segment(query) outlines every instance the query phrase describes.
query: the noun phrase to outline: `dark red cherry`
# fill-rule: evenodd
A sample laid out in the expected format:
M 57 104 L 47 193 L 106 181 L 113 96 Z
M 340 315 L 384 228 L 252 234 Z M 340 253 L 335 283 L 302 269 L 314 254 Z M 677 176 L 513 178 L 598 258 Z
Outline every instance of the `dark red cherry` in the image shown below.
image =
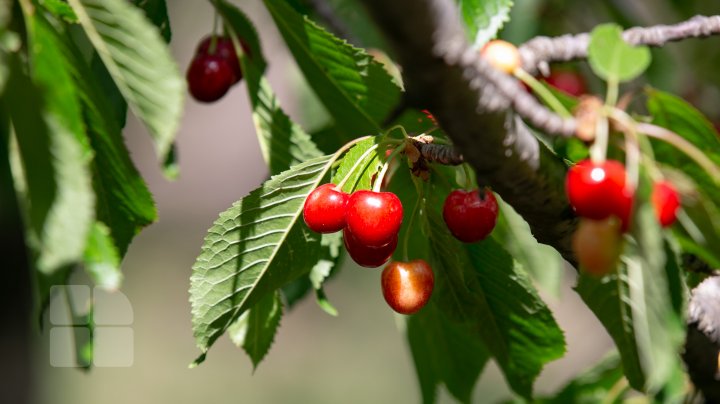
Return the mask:
M 213 54 L 217 54 L 228 62 L 232 69 L 235 76 L 234 84 L 242 79 L 243 75 L 237 54 L 231 38 L 223 36 L 217 36 L 216 41 L 215 50 Z M 212 39 L 212 35 L 207 36 L 201 41 L 196 50 L 196 54 L 210 54 L 210 50 Z M 246 55 L 250 56 L 249 48 L 244 41 L 240 40 L 241 46 Z
M 310 193 L 305 202 L 303 210 L 303 217 L 305 222 L 311 230 L 320 233 L 332 233 L 342 230 L 345 226 L 345 214 L 347 202 L 349 198 L 348 194 L 337 189 L 334 184 L 329 183 L 320 186 Z
M 402 205 L 399 199 L 393 192 L 377 192 L 361 190 L 352 193 L 347 204 L 346 221 L 348 229 L 355 237 L 359 243 L 371 247 L 380 247 L 388 244 L 396 237 L 402 223 L 403 211 Z
M 365 267 L 372 268 L 380 266 L 388 261 L 396 249 L 398 242 L 398 238 L 397 234 L 393 237 L 389 243 L 380 247 L 369 247 L 358 241 L 354 235 L 346 228 L 343 229 L 343 237 L 345 246 L 352 259 L 359 265 Z
M 431 295 L 434 287 L 434 275 L 432 269 L 428 263 L 420 258 L 409 262 L 394 261 L 387 265 L 383 271 L 381 277 L 381 283 L 383 295 L 386 301 L 391 308 L 399 313 L 408 315 L 416 312 L 426 305 Z
M 197 100 L 203 102 L 213 102 L 225 95 L 234 82 L 234 74 L 230 66 L 225 59 L 217 55 L 196 55 L 192 61 L 186 76 L 190 94 Z
M 586 85 L 584 79 L 578 73 L 571 71 L 553 70 L 549 76 L 545 80 L 547 83 L 561 91 L 573 96 L 578 97 L 586 93 L 587 91 Z
M 566 191 L 569 201 L 578 216 L 584 217 L 595 220 L 601 220 L 613 215 L 621 219 L 623 230 L 627 230 L 630 223 L 634 191 L 626 188 L 626 174 L 625 167 L 617 161 L 611 160 L 596 164 L 589 160 L 584 160 L 569 169 L 566 179 Z
M 443 206 L 443 217 L 451 233 L 459 240 L 468 243 L 479 241 L 487 237 L 492 231 L 495 226 L 498 214 L 498 206 L 497 201 L 493 194 L 489 189 L 485 189 L 481 192 L 476 189 L 471 191 L 459 190 L 455 190 L 450 193 L 446 199 Z
M 677 211 L 680 206 L 680 198 L 674 186 L 670 182 L 662 181 L 654 184 L 654 185 L 651 197 L 657 219 L 662 227 L 667 227 L 671 225 L 676 221 L 677 215 Z

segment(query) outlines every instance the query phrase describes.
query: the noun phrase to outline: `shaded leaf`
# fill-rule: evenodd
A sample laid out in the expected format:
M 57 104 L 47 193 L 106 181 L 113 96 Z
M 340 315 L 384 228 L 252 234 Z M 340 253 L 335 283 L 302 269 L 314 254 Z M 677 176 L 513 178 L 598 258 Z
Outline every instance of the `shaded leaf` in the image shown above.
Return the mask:
M 123 0 L 68 0 L 86 33 L 133 112 L 145 123 L 155 143 L 158 160 L 164 162 L 175 137 L 181 116 L 185 89 L 185 82 L 159 32 L 147 19 L 140 10 Z
M 304 202 L 308 194 L 326 178 L 333 163 L 333 157 L 323 156 L 298 165 L 274 177 L 223 212 L 208 232 L 201 253 L 193 267 L 190 291 L 192 308 L 193 330 L 197 345 L 203 353 L 196 363 L 202 362 L 208 349 L 235 319 L 264 297 L 289 282 L 310 271 L 317 262 L 320 251 L 320 235 L 309 230 L 300 218 Z
M 77 17 L 71 7 L 65 1 L 59 0 L 39 0 L 38 3 L 49 12 L 54 15 L 70 23 L 77 23 L 78 21 Z
M 258 33 L 250 19 L 238 8 L 224 0 L 212 0 L 213 4 L 223 20 L 226 28 L 232 31 L 239 40 L 241 37 L 245 47 L 249 48 L 249 55 L 244 55 L 243 52 L 238 52 L 238 56 L 243 60 L 245 64 L 252 63 L 258 68 L 256 70 L 260 76 L 265 70 L 267 63 L 263 54 Z M 251 91 L 252 94 L 257 91 Z
M 489 358 L 488 352 L 472 327 L 452 322 L 444 316 L 442 311 L 431 302 L 415 315 L 408 317 L 407 322 L 407 336 L 421 387 L 423 403 L 435 403 L 437 385 L 444 383 L 449 392 L 461 402 L 471 403 L 472 391 L 483 369 Z
M 279 291 L 275 292 L 264 297 L 253 306 L 249 313 L 247 320 L 247 327 L 243 342 L 243 348 L 250 357 L 255 368 L 264 358 L 273 342 L 283 311 Z
M 22 183 L 27 201 L 30 234 L 29 238 L 37 253 L 36 267 L 44 273 L 49 274 L 67 265 L 81 260 L 94 214 L 95 197 L 92 191 L 89 164 L 92 154 L 84 130 L 77 95 L 69 73 L 70 66 L 58 50 L 59 39 L 52 28 L 36 14 L 26 18 L 33 69 L 30 73 L 37 88 L 21 73 L 19 64 L 14 65 L 13 79 L 8 81 L 7 97 L 13 101 L 6 103 L 14 126 L 21 166 L 15 166 L 23 172 L 15 172 L 16 184 Z M 44 97 L 40 98 L 40 89 Z
M 362 50 L 351 46 L 346 42 L 337 38 L 310 20 L 301 16 L 284 2 L 266 0 L 265 4 L 309 84 L 335 120 L 335 124 L 344 137 L 339 140 L 341 144 L 360 136 L 379 132 L 381 123 L 399 100 L 400 90 L 393 82 L 391 77 L 378 62 Z
M 609 403 L 622 403 L 624 388 L 618 391 L 614 391 L 623 378 L 623 370 L 619 355 L 615 352 L 613 352 L 598 363 L 589 369 L 584 371 L 568 383 L 554 396 L 537 400 L 538 403 L 547 404 L 555 403 L 559 404 L 570 403 L 586 403 L 588 404 L 600 402 Z M 614 400 L 609 394 L 615 394 Z
M 166 43 L 170 43 L 171 37 L 172 36 L 166 1 L 164 0 L 132 0 L 135 5 L 144 11 L 146 16 L 159 30 Z

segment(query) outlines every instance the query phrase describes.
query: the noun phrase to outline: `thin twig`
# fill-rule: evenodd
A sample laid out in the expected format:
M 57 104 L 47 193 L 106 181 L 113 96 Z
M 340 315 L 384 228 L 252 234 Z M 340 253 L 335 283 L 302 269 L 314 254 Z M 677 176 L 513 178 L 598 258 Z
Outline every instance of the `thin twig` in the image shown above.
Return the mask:
M 567 61 L 586 58 L 590 37 L 589 33 L 569 34 L 556 37 L 535 37 L 519 47 L 523 68 L 532 74 L 544 69 L 548 63 Z M 683 22 L 672 25 L 659 25 L 647 27 L 635 27 L 624 31 L 623 37 L 630 45 L 645 45 L 655 47 L 660 47 L 670 42 L 691 38 L 700 38 L 720 34 L 720 16 L 696 16 Z

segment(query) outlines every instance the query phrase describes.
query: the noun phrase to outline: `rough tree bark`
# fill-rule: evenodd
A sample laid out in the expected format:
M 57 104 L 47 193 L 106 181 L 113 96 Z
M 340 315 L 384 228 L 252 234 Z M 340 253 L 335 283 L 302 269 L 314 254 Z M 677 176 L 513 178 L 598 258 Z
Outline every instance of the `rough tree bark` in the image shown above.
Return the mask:
M 478 81 L 477 71 L 470 65 L 479 58 L 468 59 L 468 46 L 455 3 L 451 0 L 365 0 L 365 4 L 394 48 L 396 58 L 402 67 L 407 93 L 407 102 L 413 106 L 429 109 L 477 173 L 479 181 L 490 186 L 521 215 L 527 220 L 538 241 L 553 246 L 572 264 L 576 261 L 570 247 L 570 239 L 576 225 L 576 219 L 566 199 L 564 188 L 565 164 L 540 143 L 512 113 L 507 112 L 511 101 L 496 91 L 486 91 L 487 97 L 483 98 L 483 85 L 492 85 Z M 501 86 L 510 91 L 514 82 L 500 79 Z

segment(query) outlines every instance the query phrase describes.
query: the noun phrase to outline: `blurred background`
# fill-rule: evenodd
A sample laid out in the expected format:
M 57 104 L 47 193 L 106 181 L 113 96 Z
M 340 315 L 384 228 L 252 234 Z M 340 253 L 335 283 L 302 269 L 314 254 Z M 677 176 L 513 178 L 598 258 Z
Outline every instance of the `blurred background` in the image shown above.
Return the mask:
M 199 354 L 192 337 L 188 293 L 190 272 L 206 232 L 219 213 L 263 182 L 268 174 L 256 138 L 243 83 L 215 104 L 200 104 L 188 98 L 178 141 L 181 172 L 179 180 L 170 183 L 161 176 L 149 138 L 134 117 L 129 120 L 125 135 L 135 161 L 153 192 L 161 220 L 143 231 L 132 244 L 123 265 L 125 280 L 122 290 L 133 308 L 134 363 L 127 368 L 95 368 L 88 372 L 70 368 L 54 368 L 49 363 L 47 334 L 38 337 L 36 355 L 38 402 L 50 404 L 121 403 L 413 403 L 421 401 L 410 353 L 393 312 L 385 305 L 380 290 L 380 271 L 360 268 L 347 261 L 341 273 L 327 285 L 326 292 L 341 315 L 333 318 L 320 310 L 311 298 L 286 313 L 270 353 L 255 371 L 247 355 L 224 337 L 210 350 L 206 362 L 193 370 L 187 367 Z M 677 22 L 697 13 L 720 13 L 718 1 L 649 0 L 625 1 L 516 0 L 513 21 L 502 35 L 517 44 L 539 33 L 551 35 L 587 31 L 600 22 L 615 21 L 624 26 Z M 695 40 L 652 53 L 655 58 L 647 79 L 655 86 L 674 91 L 692 101 L 714 120 L 720 119 L 720 77 L 717 73 L 720 38 L 703 41 Z M 545 296 L 565 332 L 569 350 L 564 358 L 547 366 L 536 385 L 537 392 L 553 392 L 578 371 L 593 364 L 612 348 L 610 339 L 572 290 L 574 271 L 568 268 L 560 297 Z M 260 0 L 235 1 L 252 19 L 258 28 L 269 65 L 268 77 L 286 112 L 306 129 L 316 129 L 323 123 L 324 113 L 309 90 Z M 213 12 L 208 2 L 193 0 L 168 0 L 173 33 L 172 50 L 182 70 L 186 69 L 200 39 L 212 30 Z M 510 396 L 496 365 L 487 366 L 474 394 L 476 402 L 490 402 Z M 358 1 L 332 0 L 344 16 L 363 21 Z M 600 93 L 599 83 L 589 80 L 590 88 Z M 440 402 L 451 402 L 449 395 L 441 391 Z

